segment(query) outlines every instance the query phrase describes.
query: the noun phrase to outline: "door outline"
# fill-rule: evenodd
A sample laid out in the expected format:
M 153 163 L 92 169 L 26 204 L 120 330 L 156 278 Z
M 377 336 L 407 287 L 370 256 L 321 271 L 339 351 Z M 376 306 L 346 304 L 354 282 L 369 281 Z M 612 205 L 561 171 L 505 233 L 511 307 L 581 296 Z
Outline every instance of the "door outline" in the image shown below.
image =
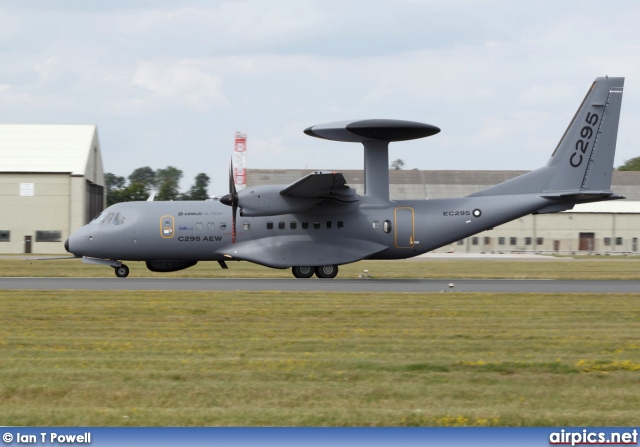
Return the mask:
M 394 242 L 396 248 L 414 248 L 415 217 L 414 209 L 410 207 L 398 207 L 394 209 Z
M 165 215 L 160 218 L 160 234 L 162 238 L 172 238 L 175 232 L 175 224 L 173 216 L 169 215 Z M 166 225 L 167 222 L 170 225 Z

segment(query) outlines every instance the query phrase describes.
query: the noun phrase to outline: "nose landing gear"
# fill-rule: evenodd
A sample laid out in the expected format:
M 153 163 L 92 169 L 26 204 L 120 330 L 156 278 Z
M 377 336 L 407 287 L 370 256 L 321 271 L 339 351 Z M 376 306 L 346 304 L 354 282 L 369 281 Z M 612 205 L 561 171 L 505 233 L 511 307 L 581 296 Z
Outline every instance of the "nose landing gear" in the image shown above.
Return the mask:
M 129 269 L 126 265 L 122 264 L 118 267 L 114 267 L 115 273 L 116 276 L 120 278 L 124 278 L 128 276 L 129 274 Z

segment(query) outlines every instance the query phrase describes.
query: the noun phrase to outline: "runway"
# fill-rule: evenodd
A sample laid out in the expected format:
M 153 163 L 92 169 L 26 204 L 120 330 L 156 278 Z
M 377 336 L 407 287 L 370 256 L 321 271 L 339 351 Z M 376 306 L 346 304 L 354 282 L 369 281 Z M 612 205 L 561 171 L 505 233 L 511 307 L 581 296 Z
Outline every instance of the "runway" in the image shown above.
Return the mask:
M 142 290 L 247 291 L 330 292 L 437 292 L 447 291 L 462 292 L 511 293 L 525 292 L 529 293 L 640 293 L 640 281 L 636 280 L 504 280 L 442 279 L 250 279 L 229 279 L 153 278 L 63 278 L 5 277 L 0 279 L 0 290 Z

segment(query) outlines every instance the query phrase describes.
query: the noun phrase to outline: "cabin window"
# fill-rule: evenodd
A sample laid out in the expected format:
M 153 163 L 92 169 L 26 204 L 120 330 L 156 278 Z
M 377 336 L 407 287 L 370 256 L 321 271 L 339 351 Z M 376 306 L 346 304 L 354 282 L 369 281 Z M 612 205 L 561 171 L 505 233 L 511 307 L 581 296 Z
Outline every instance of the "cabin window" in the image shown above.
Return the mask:
M 383 224 L 383 231 L 386 233 L 390 233 L 392 230 L 392 226 L 391 221 L 387 220 L 385 220 Z
M 203 223 L 201 222 L 196 222 L 195 227 L 196 225 L 196 230 L 200 230 L 199 231 L 203 230 Z
M 309 223 L 305 221 L 304 221 L 301 223 L 302 229 L 308 229 L 309 225 Z
M 207 229 L 211 231 L 215 229 L 215 224 L 212 222 L 208 222 L 207 225 Z
M 270 230 L 273 229 L 273 222 L 267 222 L 266 227 L 266 228 Z
M 378 229 L 380 226 L 379 222 L 377 221 L 373 221 L 372 223 L 373 229 Z
M 320 229 L 321 227 L 321 226 L 320 222 L 314 222 L 314 229 Z
M 295 221 L 291 221 L 290 224 L 290 229 L 295 230 L 297 227 L 297 222 Z
M 338 221 L 337 223 L 337 227 L 338 229 L 342 229 L 344 228 L 344 224 L 343 221 Z
M 243 225 L 243 230 L 245 230 L 245 231 L 250 229 L 250 223 L 248 222 L 244 222 Z
M 285 229 L 286 225 L 284 221 L 280 221 L 278 225 L 278 228 L 281 230 Z
M 326 229 L 331 229 L 332 227 L 332 222 L 330 221 L 326 221 Z
M 226 222 L 220 222 L 219 225 L 220 230 L 225 230 L 227 226 Z
M 8 230 L 0 230 L 0 242 L 10 242 L 10 231 Z

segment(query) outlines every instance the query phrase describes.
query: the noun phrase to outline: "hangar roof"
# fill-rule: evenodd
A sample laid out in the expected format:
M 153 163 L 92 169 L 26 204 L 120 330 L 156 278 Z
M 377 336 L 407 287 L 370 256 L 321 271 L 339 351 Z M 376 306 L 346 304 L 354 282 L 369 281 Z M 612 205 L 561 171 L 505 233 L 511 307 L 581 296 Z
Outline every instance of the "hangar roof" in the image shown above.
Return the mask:
M 42 125 L 20 124 L 0 124 L 0 172 L 62 172 L 85 176 L 90 157 L 93 149 L 98 146 L 96 125 Z
M 565 212 L 570 213 L 590 213 L 623 214 L 640 214 L 640 201 L 618 200 L 588 203 L 576 205 L 573 209 Z

